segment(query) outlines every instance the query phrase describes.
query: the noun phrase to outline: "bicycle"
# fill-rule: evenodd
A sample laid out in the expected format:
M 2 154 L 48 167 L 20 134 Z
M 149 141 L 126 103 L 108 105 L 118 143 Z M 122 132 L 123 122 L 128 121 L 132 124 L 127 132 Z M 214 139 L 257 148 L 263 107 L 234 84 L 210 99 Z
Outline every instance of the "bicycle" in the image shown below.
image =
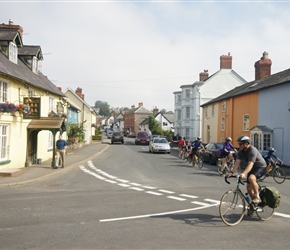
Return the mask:
M 260 178 L 258 179 L 261 181 L 262 181 L 267 177 L 269 177 L 272 173 L 273 179 L 274 179 L 276 183 L 281 184 L 285 181 L 286 177 L 286 173 L 285 173 L 284 169 L 280 168 L 281 164 L 277 162 L 274 162 L 272 166 L 269 172 L 268 172 Z
M 232 155 L 233 155 L 231 161 L 228 161 L 228 156 L 226 159 L 226 164 L 224 170 L 222 167 L 222 159 L 220 158 L 218 158 L 216 165 L 217 166 L 217 170 L 220 175 L 226 174 L 232 171 L 233 167 L 235 163 L 235 152 L 233 151 L 231 151 Z
M 222 220 L 226 225 L 231 226 L 238 225 L 236 224 L 240 223 L 244 216 L 247 209 L 249 217 L 255 212 L 260 219 L 264 221 L 269 220 L 273 215 L 275 209 L 268 206 L 265 200 L 262 196 L 261 192 L 267 187 L 265 186 L 261 186 L 258 182 L 259 188 L 259 192 L 261 195 L 261 203 L 256 205 L 247 200 L 246 195 L 242 191 L 239 186 L 240 184 L 244 185 L 244 181 L 243 183 L 239 175 L 237 176 L 230 176 L 236 178 L 237 178 L 237 184 L 236 189 L 231 189 L 226 192 L 222 197 L 220 202 L 219 209 L 220 216 Z M 229 185 L 230 183 L 225 176 L 225 180 Z
M 195 160 L 192 160 L 192 167 L 198 166 L 200 169 L 203 167 L 203 158 L 200 153 L 200 150 L 198 149 L 195 155 Z

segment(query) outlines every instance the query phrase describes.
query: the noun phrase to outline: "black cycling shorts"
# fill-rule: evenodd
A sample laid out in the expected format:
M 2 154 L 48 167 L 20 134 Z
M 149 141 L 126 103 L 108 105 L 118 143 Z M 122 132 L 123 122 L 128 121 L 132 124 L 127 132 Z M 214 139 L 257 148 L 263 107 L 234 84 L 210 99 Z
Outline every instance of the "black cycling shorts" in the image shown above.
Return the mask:
M 253 167 L 251 171 L 248 173 L 247 178 L 247 183 L 249 183 L 249 180 L 248 179 L 251 174 L 255 175 L 257 180 L 262 177 L 262 176 L 266 174 L 266 170 L 267 168 L 266 166 L 264 167 L 255 167 L 255 168 Z

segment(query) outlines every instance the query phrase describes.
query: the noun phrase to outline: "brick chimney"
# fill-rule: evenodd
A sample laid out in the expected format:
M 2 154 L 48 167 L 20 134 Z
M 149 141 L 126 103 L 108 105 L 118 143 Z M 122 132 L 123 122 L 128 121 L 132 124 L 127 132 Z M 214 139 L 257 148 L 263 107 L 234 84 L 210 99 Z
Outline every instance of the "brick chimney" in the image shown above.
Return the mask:
M 84 94 L 82 94 L 82 89 L 78 87 L 75 92 L 83 101 L 84 99 Z
M 22 40 L 23 36 L 23 28 L 19 25 L 14 25 L 14 23 L 12 19 L 9 19 L 9 23 L 7 24 L 3 24 L 5 23 L 0 24 L 0 28 L 9 29 L 17 29 L 19 32 Z
M 232 69 L 232 55 L 231 57 L 230 52 L 228 52 L 228 55 L 224 55 L 220 56 L 220 69 Z
M 140 102 L 138 105 L 138 107 L 142 107 L 143 106 L 143 102 Z
M 153 115 L 156 116 L 154 115 L 158 114 L 159 110 L 156 106 L 153 110 Z
M 131 105 L 131 109 L 135 109 L 135 105 L 133 105 L 135 104 Z
M 263 78 L 271 75 L 271 67 L 272 63 L 271 59 L 268 58 L 268 52 L 265 51 L 263 54 L 263 55 L 260 60 L 256 62 L 254 66 L 255 66 L 255 80 L 259 80 Z
M 209 75 L 208 70 L 204 70 L 204 72 L 201 72 L 199 75 L 199 81 L 203 81 L 207 79 Z
M 61 87 L 56 87 L 61 91 L 62 93 L 62 88 Z

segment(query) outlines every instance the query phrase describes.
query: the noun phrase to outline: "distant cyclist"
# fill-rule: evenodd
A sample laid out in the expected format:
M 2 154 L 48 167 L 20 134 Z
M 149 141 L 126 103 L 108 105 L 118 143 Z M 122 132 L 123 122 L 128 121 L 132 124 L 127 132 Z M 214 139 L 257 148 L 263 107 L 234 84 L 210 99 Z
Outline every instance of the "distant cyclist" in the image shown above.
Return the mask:
M 196 162 L 196 156 L 199 152 L 200 148 L 205 149 L 203 145 L 200 137 L 196 137 L 198 138 L 194 141 L 193 142 L 191 146 L 192 146 L 191 153 L 192 161 L 195 162 Z
M 251 198 L 253 203 L 257 204 L 261 202 L 259 195 L 259 187 L 257 183 L 257 179 L 264 175 L 266 172 L 267 165 L 263 157 L 257 148 L 256 148 L 250 144 L 251 139 L 247 136 L 241 136 L 237 139 L 240 148 L 237 154 L 237 159 L 234 165 L 233 170 L 226 175 L 226 177 L 231 177 L 239 167 L 242 160 L 248 164 L 244 170 L 240 175 L 241 179 L 247 177 L 247 191 Z
M 281 159 L 279 159 L 274 153 L 277 151 L 272 147 L 270 147 L 268 151 L 268 153 L 263 156 L 267 164 L 267 173 L 269 173 L 275 165 L 276 162 L 280 162 L 281 166 L 283 163 Z
M 186 163 L 188 161 L 188 157 L 190 156 L 192 148 L 191 143 L 192 142 L 188 141 L 186 147 L 186 153 L 185 157 L 186 155 L 185 159 Z
M 233 142 L 232 141 L 231 137 L 227 137 L 225 143 L 223 145 L 223 149 L 222 147 L 220 157 L 222 161 L 222 169 L 224 170 L 228 160 L 230 162 L 233 158 L 233 156 L 231 152 L 229 151 L 233 151 L 237 152 L 237 151 L 234 147 L 231 142 Z
M 178 156 L 180 159 L 183 153 L 183 149 L 184 150 L 186 146 L 186 142 L 184 137 L 181 137 L 178 141 L 178 145 L 179 151 Z

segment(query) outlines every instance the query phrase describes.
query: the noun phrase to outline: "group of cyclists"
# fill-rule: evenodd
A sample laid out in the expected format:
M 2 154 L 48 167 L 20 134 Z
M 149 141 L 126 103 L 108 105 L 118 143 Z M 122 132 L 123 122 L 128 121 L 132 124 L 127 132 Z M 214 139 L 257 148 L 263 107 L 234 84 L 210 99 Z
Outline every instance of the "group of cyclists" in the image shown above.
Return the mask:
M 196 157 L 199 152 L 200 149 L 205 149 L 203 145 L 200 137 L 197 137 L 197 139 L 191 143 L 189 140 L 187 143 L 184 137 L 181 137 L 178 141 L 178 146 L 179 150 L 178 157 L 181 158 L 182 158 L 182 156 L 185 152 L 185 161 L 188 161 L 189 157 L 194 163 L 196 161 Z
M 266 155 L 262 156 L 258 149 L 251 145 L 251 139 L 247 136 L 240 136 L 237 140 L 239 146 L 239 150 L 236 150 L 232 143 L 231 137 L 227 137 L 224 143 L 220 153 L 220 157 L 222 160 L 222 168 L 224 169 L 228 161 L 230 161 L 234 158 L 232 152 L 236 153 L 236 160 L 234 164 L 233 169 L 225 176 L 229 178 L 237 171 L 240 166 L 242 160 L 246 162 L 246 167 L 240 174 L 241 178 L 247 178 L 247 191 L 251 198 L 253 204 L 257 204 L 261 202 L 259 195 L 259 189 L 257 181 L 260 177 L 271 171 L 271 169 L 275 166 L 276 162 L 283 164 L 282 160 L 278 158 L 275 154 L 276 150 L 271 147 Z M 179 151 L 178 155 L 180 159 L 185 150 L 188 157 L 184 157 L 186 161 L 189 156 L 194 162 L 196 156 L 199 152 L 199 150 L 205 149 L 203 145 L 200 137 L 196 137 L 198 138 L 190 144 L 190 141 L 186 143 L 185 138 L 181 137 L 178 141 L 178 145 Z

